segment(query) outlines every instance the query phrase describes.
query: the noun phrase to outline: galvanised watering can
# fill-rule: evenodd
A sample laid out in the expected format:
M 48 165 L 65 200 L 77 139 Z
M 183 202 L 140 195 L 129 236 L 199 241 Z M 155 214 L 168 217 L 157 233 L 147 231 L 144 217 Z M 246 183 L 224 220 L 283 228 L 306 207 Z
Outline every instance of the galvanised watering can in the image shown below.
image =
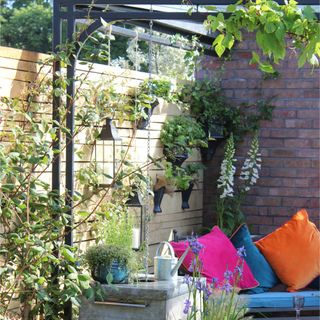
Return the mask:
M 177 272 L 188 252 L 189 246 L 179 260 L 175 257 L 173 248 L 169 242 L 164 241 L 159 244 L 156 252 L 156 256 L 154 258 L 154 267 L 155 279 L 159 281 L 176 281 L 178 276 Z M 169 250 L 169 254 L 165 255 L 160 255 L 160 249 L 166 245 Z

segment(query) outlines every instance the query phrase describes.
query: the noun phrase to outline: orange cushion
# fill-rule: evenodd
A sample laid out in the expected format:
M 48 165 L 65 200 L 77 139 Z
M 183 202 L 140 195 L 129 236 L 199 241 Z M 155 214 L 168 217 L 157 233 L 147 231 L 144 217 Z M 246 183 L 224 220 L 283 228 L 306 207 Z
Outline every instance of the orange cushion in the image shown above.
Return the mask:
M 320 274 L 320 232 L 313 223 L 309 221 L 307 211 L 303 209 L 298 212 L 286 223 L 276 230 L 255 243 L 258 248 L 273 268 L 279 278 L 288 287 L 287 291 L 295 291 L 305 287 L 315 278 Z

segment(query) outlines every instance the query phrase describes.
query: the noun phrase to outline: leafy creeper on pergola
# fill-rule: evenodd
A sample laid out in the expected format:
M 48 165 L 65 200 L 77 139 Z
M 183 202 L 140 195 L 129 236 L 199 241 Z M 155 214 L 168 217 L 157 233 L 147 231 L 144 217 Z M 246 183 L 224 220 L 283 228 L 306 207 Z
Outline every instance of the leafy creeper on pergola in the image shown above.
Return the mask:
M 204 22 L 207 29 L 213 32 L 220 32 L 213 42 L 213 46 L 218 56 L 221 57 L 227 49 L 232 49 L 236 41 L 243 41 L 243 31 L 251 32 L 255 32 L 257 45 L 270 62 L 262 61 L 256 52 L 252 52 L 252 56 L 251 63 L 258 64 L 261 70 L 268 73 L 274 73 L 275 69 L 269 62 L 277 64 L 286 57 L 287 41 L 291 41 L 290 45 L 292 49 L 297 49 L 298 59 L 298 66 L 301 67 L 307 63 L 315 67 L 319 66 L 320 48 L 320 32 L 319 23 L 313 9 L 309 5 L 303 9 L 299 9 L 295 0 L 290 0 L 285 5 L 281 5 L 274 1 L 266 0 L 246 1 L 240 0 L 235 4 L 228 5 L 226 10 L 228 15 L 220 12 L 215 16 L 210 14 Z M 207 10 L 217 10 L 217 7 L 211 6 L 207 6 Z

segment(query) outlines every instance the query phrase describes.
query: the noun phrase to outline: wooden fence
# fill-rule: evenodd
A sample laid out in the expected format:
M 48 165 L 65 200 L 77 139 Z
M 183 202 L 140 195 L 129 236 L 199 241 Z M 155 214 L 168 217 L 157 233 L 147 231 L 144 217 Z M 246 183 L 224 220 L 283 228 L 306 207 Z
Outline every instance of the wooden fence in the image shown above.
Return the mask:
M 167 240 L 171 240 L 173 236 L 173 229 L 177 229 L 179 233 L 190 233 L 199 229 L 202 225 L 203 191 L 202 177 L 200 182 L 195 188 L 191 195 L 190 202 L 190 209 L 186 210 L 181 210 L 181 192 L 175 192 L 171 195 L 165 195 L 162 204 L 162 213 L 158 214 L 152 214 L 153 202 L 150 198 L 149 211 L 152 215 L 149 225 L 149 240 L 151 256 L 154 254 L 156 246 L 160 241 Z M 47 58 L 48 56 L 38 53 L 4 47 L 0 47 L 0 96 L 5 97 L 19 97 L 26 87 L 29 82 L 34 81 L 41 66 L 39 61 Z M 149 140 L 150 150 L 150 156 L 155 157 L 162 156 L 162 146 L 159 139 L 161 127 L 166 119 L 171 117 L 180 113 L 179 109 L 176 105 L 164 103 L 162 100 L 160 104 L 155 110 L 151 118 L 150 130 L 138 130 L 129 151 L 130 160 L 136 163 L 143 163 L 147 161 L 147 146 Z M 91 70 L 88 78 L 93 81 L 97 81 L 103 77 L 108 77 L 112 78 L 117 91 L 124 92 L 138 86 L 143 80 L 148 78 L 148 74 L 130 70 L 126 70 L 95 64 Z M 127 146 L 133 133 L 130 122 L 124 122 L 118 129 L 123 141 L 124 146 Z M 162 173 L 157 167 L 154 166 L 148 171 L 154 183 L 157 175 Z M 44 106 L 43 115 L 50 117 L 51 113 L 51 105 L 49 100 Z M 75 166 L 76 170 L 86 164 L 85 161 L 76 158 Z M 195 152 L 187 161 L 200 161 L 199 153 Z M 76 71 L 79 73 L 88 71 L 88 67 L 79 64 Z M 6 130 L 5 117 L 0 120 L 0 130 Z M 85 136 L 76 142 L 78 147 L 85 146 Z M 62 181 L 64 181 L 64 174 L 65 160 L 62 156 Z M 51 72 L 49 65 L 42 69 L 42 73 Z M 49 170 L 45 176 L 49 182 L 51 179 L 51 173 Z M 5 111 L 2 106 L 3 115 L 5 115 Z M 81 232 L 82 239 L 85 235 Z

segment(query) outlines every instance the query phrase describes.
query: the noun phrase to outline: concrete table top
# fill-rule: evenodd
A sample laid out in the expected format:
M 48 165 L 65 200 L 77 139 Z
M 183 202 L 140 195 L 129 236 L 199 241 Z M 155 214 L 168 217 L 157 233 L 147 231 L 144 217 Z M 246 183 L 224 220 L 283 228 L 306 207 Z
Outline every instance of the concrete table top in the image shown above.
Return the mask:
M 108 299 L 135 300 L 168 300 L 188 293 L 188 285 L 183 283 L 183 277 L 178 277 L 177 281 L 157 281 L 141 282 L 130 284 L 103 285 L 102 286 L 103 290 L 105 294 Z

